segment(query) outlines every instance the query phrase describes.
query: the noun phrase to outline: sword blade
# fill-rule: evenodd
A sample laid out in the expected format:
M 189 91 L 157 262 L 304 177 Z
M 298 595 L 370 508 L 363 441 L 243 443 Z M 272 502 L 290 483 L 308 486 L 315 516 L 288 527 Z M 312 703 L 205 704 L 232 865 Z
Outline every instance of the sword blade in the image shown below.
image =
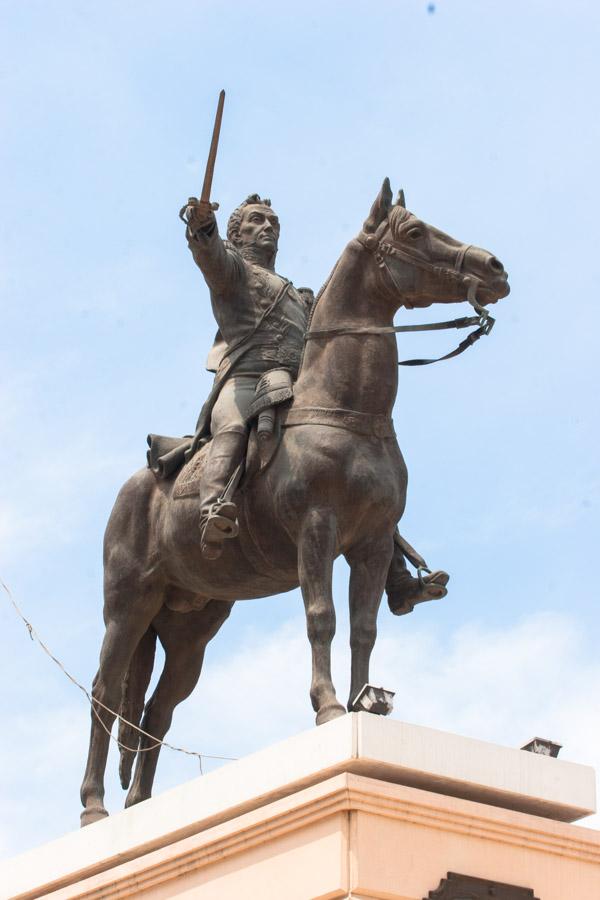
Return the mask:
M 215 164 L 220 133 L 225 96 L 225 91 L 221 90 L 219 97 L 211 142 L 200 200 L 209 202 L 211 191 Z

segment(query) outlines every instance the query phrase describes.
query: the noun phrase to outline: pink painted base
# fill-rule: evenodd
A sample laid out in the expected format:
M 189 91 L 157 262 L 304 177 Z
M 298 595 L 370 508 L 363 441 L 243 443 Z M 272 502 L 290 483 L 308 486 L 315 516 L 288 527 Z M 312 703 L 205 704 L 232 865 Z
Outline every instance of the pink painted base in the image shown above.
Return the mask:
M 188 898 L 196 900 L 314 900 L 318 898 L 379 898 L 387 900 L 421 900 L 437 887 L 448 870 L 532 888 L 540 900 L 594 900 L 600 898 L 600 834 L 586 829 L 350 774 L 336 776 L 310 788 L 96 875 L 81 878 L 77 883 L 49 894 L 55 900 L 66 898 Z

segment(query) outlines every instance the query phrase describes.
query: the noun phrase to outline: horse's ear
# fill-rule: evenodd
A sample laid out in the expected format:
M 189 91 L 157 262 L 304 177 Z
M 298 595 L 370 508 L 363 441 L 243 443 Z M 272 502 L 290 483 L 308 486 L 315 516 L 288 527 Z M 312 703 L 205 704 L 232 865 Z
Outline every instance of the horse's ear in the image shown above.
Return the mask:
M 406 204 L 404 190 L 400 189 L 397 200 L 397 205 L 403 208 L 406 208 Z
M 381 189 L 372 207 L 368 217 L 364 222 L 363 229 L 366 233 L 373 233 L 377 228 L 387 217 L 391 209 L 393 196 L 390 185 L 389 178 L 385 177 Z

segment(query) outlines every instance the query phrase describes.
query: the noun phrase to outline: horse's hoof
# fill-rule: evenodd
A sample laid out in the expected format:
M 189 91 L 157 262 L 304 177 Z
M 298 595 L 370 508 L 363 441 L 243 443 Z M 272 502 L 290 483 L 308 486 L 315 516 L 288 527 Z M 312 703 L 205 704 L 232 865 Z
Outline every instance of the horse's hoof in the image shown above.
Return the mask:
M 150 798 L 150 794 L 143 796 L 139 791 L 132 788 L 127 795 L 124 806 L 126 809 L 136 805 Z
M 80 817 L 81 823 L 81 827 L 84 827 L 102 819 L 108 816 L 108 813 L 104 806 L 99 805 L 99 806 L 90 807 L 83 810 Z
M 326 723 L 346 714 L 345 708 L 339 704 L 331 704 L 321 708 L 317 714 L 316 719 L 316 725 L 318 726 Z

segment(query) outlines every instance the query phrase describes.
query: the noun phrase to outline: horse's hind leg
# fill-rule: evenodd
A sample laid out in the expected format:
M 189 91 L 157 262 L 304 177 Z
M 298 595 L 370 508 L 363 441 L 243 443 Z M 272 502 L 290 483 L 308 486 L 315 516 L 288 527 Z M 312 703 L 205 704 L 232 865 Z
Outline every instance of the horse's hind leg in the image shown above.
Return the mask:
M 152 587 L 141 588 L 128 582 L 106 590 L 105 614 L 106 630 L 101 650 L 99 668 L 92 685 L 92 698 L 96 702 L 91 711 L 91 731 L 87 765 L 81 789 L 81 799 L 84 809 L 81 815 L 81 825 L 87 825 L 108 815 L 104 805 L 104 776 L 112 726 L 121 700 L 122 683 L 137 645 L 162 604 L 162 588 Z
M 197 683 L 202 666 L 206 646 L 230 614 L 233 602 L 210 601 L 203 610 L 185 613 L 175 612 L 163 607 L 152 623 L 165 650 L 165 665 L 154 693 L 146 706 L 141 728 L 155 738 L 161 741 L 169 729 L 175 707 L 191 693 Z M 134 778 L 125 803 L 128 807 L 150 797 L 161 746 L 146 736 L 141 736 Z
M 298 542 L 299 579 L 306 612 L 307 630 L 312 652 L 312 677 L 310 695 L 318 726 L 344 714 L 346 709 L 338 702 L 331 676 L 331 645 L 335 632 L 336 622 L 332 591 L 332 572 L 337 538 L 335 516 L 330 510 L 310 510 L 303 523 Z
M 349 596 L 350 610 L 351 682 L 348 710 L 353 710 L 353 701 L 365 683 L 369 682 L 369 664 L 377 633 L 377 616 L 393 550 L 393 539 L 390 535 L 365 541 L 345 554 L 351 570 Z

